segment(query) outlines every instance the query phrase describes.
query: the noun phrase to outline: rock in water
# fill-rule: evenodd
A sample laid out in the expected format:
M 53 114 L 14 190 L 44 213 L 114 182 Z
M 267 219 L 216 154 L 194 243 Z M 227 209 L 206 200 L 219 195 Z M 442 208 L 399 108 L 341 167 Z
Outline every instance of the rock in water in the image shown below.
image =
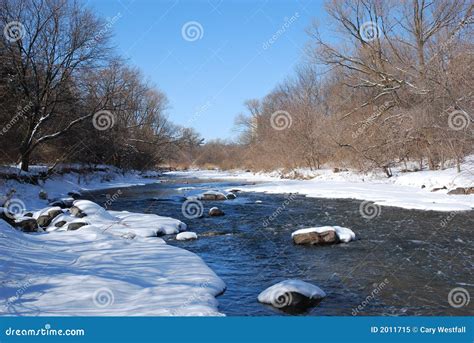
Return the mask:
M 198 238 L 196 233 L 194 232 L 182 232 L 178 234 L 177 233 L 176 239 L 181 241 L 188 240 L 194 240 Z
M 38 195 L 40 199 L 45 200 L 49 199 L 48 198 L 48 194 L 43 190 L 41 190 Z
M 262 303 L 268 304 L 280 309 L 292 308 L 307 308 L 318 304 L 327 294 L 317 286 L 300 280 L 286 280 L 269 287 L 258 295 L 258 301 Z
M 69 198 L 62 198 L 55 200 L 49 204 L 51 205 L 49 206 L 57 206 L 61 208 L 69 208 L 72 206 L 73 206 L 74 199 L 71 197 L 67 197 Z
M 212 207 L 209 211 L 209 216 L 223 216 L 225 212 L 220 209 L 216 207 Z
M 346 243 L 356 239 L 356 237 L 353 231 L 347 228 L 342 227 L 338 226 L 324 226 L 320 227 L 301 229 L 296 231 L 292 233 L 292 238 L 295 244 L 323 245 L 329 244 L 333 244 L 341 242 Z
M 230 193 L 226 195 L 226 198 L 229 200 L 237 199 L 235 198 L 237 197 L 234 193 Z
M 305 244 L 312 245 L 324 245 L 337 243 L 339 241 L 334 229 L 330 230 L 330 229 L 306 231 L 302 231 L 307 229 L 303 229 L 297 231 L 292 234 L 292 238 L 295 244 L 299 244 L 301 245 Z
M 199 200 L 207 201 L 226 200 L 227 200 L 227 197 L 222 193 L 214 191 L 209 191 L 204 193 L 199 196 L 198 197 Z

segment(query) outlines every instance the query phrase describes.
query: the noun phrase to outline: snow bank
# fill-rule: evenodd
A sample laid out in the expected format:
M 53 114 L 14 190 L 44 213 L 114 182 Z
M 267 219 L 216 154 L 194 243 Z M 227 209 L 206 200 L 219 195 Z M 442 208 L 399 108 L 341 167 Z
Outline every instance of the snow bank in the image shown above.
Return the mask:
M 221 315 L 218 311 L 215 297 L 225 289 L 225 284 L 197 255 L 182 249 L 167 245 L 162 239 L 155 237 L 151 238 L 129 235 L 117 236 L 117 228 L 104 229 L 104 224 L 82 226 L 78 231 L 54 232 L 44 234 L 28 235 L 13 229 L 4 221 L 0 219 L 0 258 L 4 267 L 0 269 L 0 294 L 7 300 L 0 304 L 0 313 L 12 315 L 79 316 L 161 316 L 176 315 L 180 316 Z M 113 224 L 135 233 L 146 229 L 145 223 L 149 220 L 144 220 L 139 226 L 128 227 L 119 221 Z M 136 219 L 141 215 L 135 214 Z
M 255 181 L 262 182 L 255 185 L 246 185 L 238 188 L 244 191 L 253 192 L 263 192 L 275 194 L 288 193 L 297 193 L 316 198 L 334 198 L 357 199 L 371 201 L 377 205 L 399 207 L 408 209 L 446 211 L 459 211 L 470 210 L 474 208 L 474 195 L 448 195 L 447 191 L 459 187 L 474 187 L 474 156 L 469 156 L 461 166 L 462 172 L 458 174 L 455 167 L 434 171 L 402 172 L 400 168 L 393 170 L 393 177 L 388 178 L 381 172 L 360 173 L 353 171 L 344 171 L 336 173 L 329 169 L 325 169 L 314 171 L 298 170 L 299 174 L 312 178 L 308 180 L 297 180 L 281 179 L 281 172 L 264 173 L 208 171 L 196 171 L 173 173 L 179 176 L 197 177 L 205 179 L 222 179 Z M 431 192 L 433 189 L 445 187 L 448 189 Z
M 290 305 L 289 299 L 285 299 L 285 296 L 289 296 L 290 293 L 297 293 L 302 295 L 312 300 L 322 299 L 322 298 L 326 297 L 326 293 L 317 286 L 300 280 L 285 280 L 270 287 L 265 290 L 258 295 L 258 302 L 274 305 L 274 306 L 279 304 L 287 306 Z
M 328 231 L 335 231 L 339 241 L 346 243 L 355 240 L 356 236 L 354 232 L 351 230 L 347 228 L 338 226 L 324 226 L 320 227 L 308 228 L 301 229 L 294 231 L 291 235 L 292 238 L 296 235 L 309 233 L 312 232 L 320 233 Z

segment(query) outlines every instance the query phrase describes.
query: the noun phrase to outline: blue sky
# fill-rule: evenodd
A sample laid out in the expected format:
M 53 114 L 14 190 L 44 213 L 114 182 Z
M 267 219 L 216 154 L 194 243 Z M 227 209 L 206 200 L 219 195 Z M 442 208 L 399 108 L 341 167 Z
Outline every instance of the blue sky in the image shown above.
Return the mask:
M 278 83 L 291 74 L 297 64 L 303 57 L 303 49 L 308 40 L 306 30 L 313 20 L 324 22 L 323 0 L 265 1 L 236 0 L 230 1 L 213 0 L 185 1 L 121 0 L 90 1 L 86 3 L 99 15 L 112 20 L 113 41 L 121 55 L 127 58 L 131 64 L 140 68 L 146 78 L 166 93 L 170 102 L 168 113 L 171 120 L 177 124 L 194 127 L 205 139 L 234 137 L 233 125 L 235 116 L 244 110 L 243 102 L 247 99 L 263 97 Z M 194 36 L 182 33 L 183 26 L 190 22 L 198 22 L 190 25 L 197 28 L 199 39 L 193 40 Z M 285 25 L 286 20 L 287 24 L 282 34 L 277 34 Z M 268 41 L 276 34 L 275 42 Z

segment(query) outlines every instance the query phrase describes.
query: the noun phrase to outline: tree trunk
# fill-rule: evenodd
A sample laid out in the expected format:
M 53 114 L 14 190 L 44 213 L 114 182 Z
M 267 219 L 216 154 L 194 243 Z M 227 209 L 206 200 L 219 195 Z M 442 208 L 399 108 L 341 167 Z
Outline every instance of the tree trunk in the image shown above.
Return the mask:
M 20 167 L 21 165 L 21 170 L 27 172 L 29 171 L 30 157 L 30 152 L 25 152 L 27 153 L 22 153 L 21 158 Z

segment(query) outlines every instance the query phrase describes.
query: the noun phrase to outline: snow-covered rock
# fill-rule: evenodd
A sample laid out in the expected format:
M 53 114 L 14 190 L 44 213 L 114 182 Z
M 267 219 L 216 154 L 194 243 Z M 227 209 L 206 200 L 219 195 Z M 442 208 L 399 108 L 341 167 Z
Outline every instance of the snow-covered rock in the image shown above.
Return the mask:
M 356 237 L 354 232 L 350 229 L 338 226 L 324 226 L 320 227 L 308 228 L 297 230 L 291 234 L 293 241 L 297 244 L 307 244 L 318 245 L 331 244 L 341 242 L 347 243 L 355 239 Z
M 226 195 L 220 192 L 216 191 L 206 191 L 206 192 L 199 195 L 197 196 L 198 200 L 209 201 L 223 200 L 227 200 L 227 199 Z
M 355 233 L 351 230 L 347 228 L 339 226 L 333 226 L 340 241 L 346 243 L 356 239 L 356 237 Z
M 19 228 L 21 231 L 28 232 L 36 232 L 38 229 L 38 225 L 36 219 L 29 217 L 19 217 L 15 219 L 14 223 L 15 227 Z
M 326 293 L 317 286 L 300 280 L 286 280 L 269 287 L 258 295 L 258 301 L 262 303 L 268 304 L 278 308 L 295 307 L 306 307 L 314 305 L 326 297 Z
M 223 210 L 222 210 L 217 207 L 213 207 L 209 209 L 209 216 L 223 216 L 225 214 Z
M 118 219 L 121 226 L 125 226 L 128 231 L 134 233 L 139 236 L 146 237 L 161 235 L 167 235 L 178 234 L 179 232 L 186 231 L 188 225 L 174 218 L 160 216 L 153 214 L 138 214 L 125 211 L 121 212 L 111 211 L 107 211 L 112 215 Z M 123 231 L 117 225 L 113 227 L 115 231 Z
M 197 234 L 194 232 L 182 232 L 178 234 L 177 233 L 176 240 L 184 241 L 185 240 L 194 240 L 198 238 Z

